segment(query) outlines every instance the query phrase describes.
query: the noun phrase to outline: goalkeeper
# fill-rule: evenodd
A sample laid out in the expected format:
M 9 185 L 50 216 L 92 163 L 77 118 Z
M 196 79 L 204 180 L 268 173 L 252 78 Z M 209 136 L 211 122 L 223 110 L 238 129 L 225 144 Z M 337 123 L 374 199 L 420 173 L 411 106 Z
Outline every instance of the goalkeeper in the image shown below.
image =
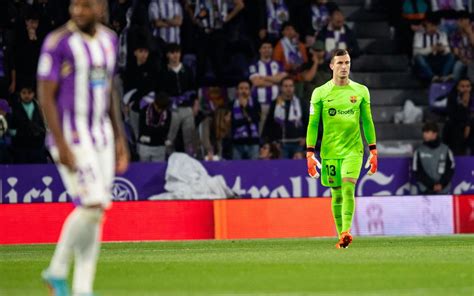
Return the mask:
M 375 131 L 370 108 L 370 95 L 367 87 L 349 79 L 351 60 L 347 50 L 335 50 L 330 63 L 330 67 L 333 72 L 333 78 L 322 86 L 315 89 L 312 94 L 311 100 L 309 122 L 307 132 L 307 162 L 309 175 L 314 178 L 319 178 L 318 168 L 321 170 L 321 184 L 331 188 L 332 204 L 332 210 L 339 238 L 336 248 L 347 248 L 352 241 L 350 231 L 355 208 L 355 186 L 360 173 L 363 159 L 364 149 L 360 131 L 360 118 L 362 118 L 363 129 L 366 140 L 369 145 L 370 154 L 365 167 L 370 168 L 367 174 L 372 175 L 377 171 L 377 156 Z M 315 146 L 318 138 L 318 131 L 320 120 L 322 118 L 323 128 L 322 141 L 320 154 L 321 158 L 321 164 L 316 158 Z

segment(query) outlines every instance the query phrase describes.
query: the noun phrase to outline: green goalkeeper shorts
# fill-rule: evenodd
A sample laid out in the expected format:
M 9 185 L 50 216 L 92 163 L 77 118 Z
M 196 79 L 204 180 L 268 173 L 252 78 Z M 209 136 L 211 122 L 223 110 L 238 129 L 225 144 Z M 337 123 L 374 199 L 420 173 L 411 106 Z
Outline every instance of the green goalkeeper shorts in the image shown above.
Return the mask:
M 322 159 L 321 180 L 321 185 L 328 187 L 340 187 L 342 184 L 342 178 L 351 178 L 358 179 L 359 177 L 363 159 L 361 156 L 352 156 L 342 159 Z

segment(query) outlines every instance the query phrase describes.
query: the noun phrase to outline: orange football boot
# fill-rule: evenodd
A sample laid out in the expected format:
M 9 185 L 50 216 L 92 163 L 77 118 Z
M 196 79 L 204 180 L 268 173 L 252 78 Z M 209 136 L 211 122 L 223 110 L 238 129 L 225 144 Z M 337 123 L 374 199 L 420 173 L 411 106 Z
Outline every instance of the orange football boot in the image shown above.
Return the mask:
M 349 245 L 352 241 L 352 236 L 349 231 L 347 231 L 341 233 L 340 238 L 337 244 L 336 243 L 336 248 L 340 249 L 341 248 L 348 248 Z

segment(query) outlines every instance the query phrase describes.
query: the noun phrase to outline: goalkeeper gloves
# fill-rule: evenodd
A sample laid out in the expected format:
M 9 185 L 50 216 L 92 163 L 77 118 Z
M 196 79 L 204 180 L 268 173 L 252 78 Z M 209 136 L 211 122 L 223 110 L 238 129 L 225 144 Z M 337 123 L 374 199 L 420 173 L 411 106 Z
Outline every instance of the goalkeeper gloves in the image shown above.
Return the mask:
M 320 176 L 319 172 L 316 170 L 318 169 L 316 168 L 321 169 L 321 165 L 319 161 L 317 160 L 313 151 L 309 151 L 306 153 L 308 172 L 309 176 L 313 178 L 319 178 Z
M 370 154 L 365 165 L 366 170 L 367 169 L 370 167 L 369 171 L 366 173 L 370 176 L 376 173 L 377 171 L 378 162 L 377 159 L 377 150 L 375 145 L 369 145 L 370 153 Z

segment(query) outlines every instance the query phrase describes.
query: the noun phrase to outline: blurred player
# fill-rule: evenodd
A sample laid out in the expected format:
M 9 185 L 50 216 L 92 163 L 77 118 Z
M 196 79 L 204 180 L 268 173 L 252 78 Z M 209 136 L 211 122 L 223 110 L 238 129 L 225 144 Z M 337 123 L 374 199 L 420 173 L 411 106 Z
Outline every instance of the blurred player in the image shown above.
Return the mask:
M 320 176 L 316 168 L 321 169 L 321 184 L 331 188 L 333 214 L 339 238 L 336 248 L 346 248 L 353 241 L 350 232 L 355 206 L 355 186 L 360 173 L 364 151 L 359 122 L 361 117 L 366 140 L 369 145 L 370 154 L 365 167 L 370 168 L 367 174 L 372 175 L 377 171 L 377 157 L 375 129 L 372 119 L 370 104 L 370 95 L 367 87 L 349 79 L 351 58 L 346 50 L 335 50 L 329 67 L 333 70 L 333 78 L 322 86 L 315 89 L 312 94 L 310 110 L 310 116 L 307 133 L 307 158 L 308 172 L 311 177 L 316 178 Z M 323 126 L 323 131 L 321 149 L 322 164 L 315 157 L 315 145 L 317 141 L 320 118 L 322 118 Z
M 111 204 L 111 190 L 115 171 L 122 174 L 128 167 L 128 153 L 121 122 L 118 97 L 112 96 L 114 75 L 116 66 L 117 38 L 113 32 L 98 22 L 103 17 L 104 5 L 103 0 L 72 0 L 70 6 L 71 19 L 66 25 L 51 33 L 44 42 L 38 66 L 38 93 L 49 128 L 48 146 L 55 161 L 64 184 L 76 207 L 66 219 L 54 255 L 48 268 L 41 275 L 50 288 L 51 294 L 57 296 L 70 295 L 66 281 L 73 253 L 75 257 L 75 265 L 73 281 L 73 295 L 91 296 L 100 245 L 103 213 Z

